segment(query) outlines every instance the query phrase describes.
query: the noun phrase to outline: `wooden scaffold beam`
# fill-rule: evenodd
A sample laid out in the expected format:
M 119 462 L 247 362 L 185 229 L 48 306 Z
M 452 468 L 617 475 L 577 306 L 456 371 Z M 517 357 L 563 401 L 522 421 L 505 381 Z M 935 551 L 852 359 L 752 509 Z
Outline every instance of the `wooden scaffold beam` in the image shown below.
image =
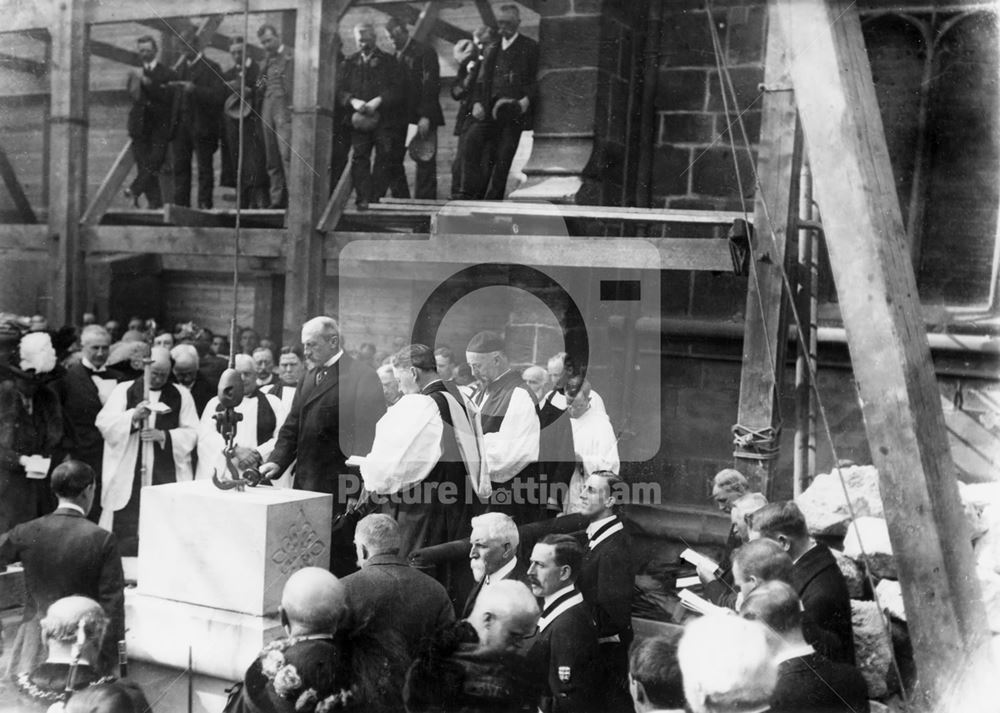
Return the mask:
M 880 474 L 880 486 L 919 674 L 919 689 L 913 710 L 962 711 L 994 709 L 996 702 L 988 699 L 995 676 L 989 653 L 989 629 L 977 579 L 970 536 L 959 497 L 948 439 L 881 118 L 856 5 L 848 0 L 778 0 L 776 17 L 792 51 L 791 74 L 849 347 L 872 455 Z

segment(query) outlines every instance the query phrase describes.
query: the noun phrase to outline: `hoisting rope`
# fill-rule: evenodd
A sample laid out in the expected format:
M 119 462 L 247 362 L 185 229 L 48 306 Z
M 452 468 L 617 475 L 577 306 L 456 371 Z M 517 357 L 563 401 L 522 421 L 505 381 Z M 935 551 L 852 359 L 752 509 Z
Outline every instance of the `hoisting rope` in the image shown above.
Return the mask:
M 768 231 L 757 231 L 758 235 L 766 234 L 774 254 L 780 253 L 779 244 L 753 155 L 742 112 L 737 112 L 734 121 L 739 126 L 744 149 L 748 155 L 757 197 L 768 227 Z M 713 41 L 713 45 L 727 119 L 729 119 L 729 106 L 727 92 L 732 99 L 733 104 L 738 110 L 738 99 L 712 13 L 711 0 L 705 0 L 705 7 Z M 878 610 L 884 631 L 888 640 L 893 670 L 900 684 L 900 694 L 908 706 L 908 696 L 892 642 L 891 625 L 876 591 L 874 578 L 867 565 L 862 568 Z M 816 401 L 825 437 L 828 442 L 834 462 L 840 464 L 840 460 L 825 406 L 819 392 L 816 365 L 809 360 L 805 360 L 808 383 Z M 798 311 L 790 279 L 783 263 L 775 262 L 778 267 L 800 346 L 808 343 L 802 321 Z M 838 465 L 835 469 L 842 490 L 852 526 L 857 517 L 843 474 Z M 732 134 L 733 122 L 729 122 L 727 127 L 738 184 L 742 188 L 741 171 Z M 855 529 L 862 560 L 867 564 L 869 560 L 860 532 Z M 756 273 L 756 261 L 755 248 L 751 239 L 748 246 L 751 253 L 750 263 Z M 760 317 L 767 331 L 766 317 L 759 299 L 761 311 Z M 746 216 L 746 206 L 741 189 L 740 199 Z M 769 16 L 769 22 L 777 22 L 776 18 Z

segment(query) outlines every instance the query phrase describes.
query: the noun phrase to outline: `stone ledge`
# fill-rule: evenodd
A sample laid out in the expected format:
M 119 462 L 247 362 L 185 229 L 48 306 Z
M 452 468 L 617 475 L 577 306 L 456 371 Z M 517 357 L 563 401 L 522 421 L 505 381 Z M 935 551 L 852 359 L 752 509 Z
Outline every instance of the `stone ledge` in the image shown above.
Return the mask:
M 127 648 L 130 658 L 182 669 L 187 669 L 190 646 L 193 670 L 197 673 L 232 681 L 240 680 L 249 664 L 266 644 L 284 634 L 277 618 L 254 616 L 167 600 L 147 595 L 133 589 L 126 589 Z

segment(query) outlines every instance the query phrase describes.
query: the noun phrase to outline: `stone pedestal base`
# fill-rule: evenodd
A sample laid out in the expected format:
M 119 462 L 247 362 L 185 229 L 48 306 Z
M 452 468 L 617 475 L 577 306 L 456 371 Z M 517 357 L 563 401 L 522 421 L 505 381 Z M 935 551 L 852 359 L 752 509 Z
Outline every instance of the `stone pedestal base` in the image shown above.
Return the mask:
M 129 658 L 181 669 L 187 669 L 190 646 L 193 670 L 197 673 L 223 679 L 231 683 L 242 679 L 246 669 L 264 645 L 284 634 L 277 618 L 249 615 L 163 599 L 130 589 L 126 591 L 126 618 L 128 629 L 126 636 Z

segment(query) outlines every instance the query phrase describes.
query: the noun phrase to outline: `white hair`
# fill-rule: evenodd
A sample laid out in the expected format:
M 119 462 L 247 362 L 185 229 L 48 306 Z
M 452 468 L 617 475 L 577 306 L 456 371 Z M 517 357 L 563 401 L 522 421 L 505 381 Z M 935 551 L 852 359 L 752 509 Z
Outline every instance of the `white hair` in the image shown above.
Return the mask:
M 741 496 L 732 503 L 731 516 L 731 521 L 733 524 L 744 523 L 747 516 L 759 510 L 768 504 L 768 500 L 762 493 L 756 492 L 752 492 Z
M 529 588 L 524 583 L 517 580 L 506 579 L 491 584 L 489 587 L 484 587 L 476 598 L 472 615 L 488 612 L 501 619 L 509 621 L 520 617 L 532 617 L 537 620 L 540 614 L 537 601 Z
M 245 354 L 237 354 L 234 358 L 234 367 L 237 371 L 244 372 L 256 372 L 256 366 L 252 356 Z
M 513 519 L 504 513 L 492 512 L 471 518 L 471 526 L 473 530 L 483 530 L 488 540 L 509 543 L 515 551 L 519 545 L 519 533 L 516 524 Z
M 93 324 L 85 326 L 81 332 L 80 340 L 81 344 L 85 344 L 90 338 L 96 337 L 105 338 L 110 340 L 110 334 L 104 327 L 96 324 Z
M 196 348 L 190 344 L 179 344 L 170 349 L 169 353 L 174 362 L 192 362 L 195 364 L 199 364 L 199 357 Z
M 340 336 L 340 330 L 338 322 L 333 318 L 325 316 L 318 316 L 309 320 L 303 324 L 301 332 L 303 337 L 302 341 L 306 341 L 306 335 L 316 335 L 329 336 L 331 333 Z
M 768 640 L 766 628 L 759 622 L 746 620 L 731 614 L 711 614 L 695 620 L 686 626 L 678 647 L 678 661 L 681 669 L 686 699 L 694 713 L 737 713 L 757 710 L 767 705 L 777 680 L 777 669 Z

